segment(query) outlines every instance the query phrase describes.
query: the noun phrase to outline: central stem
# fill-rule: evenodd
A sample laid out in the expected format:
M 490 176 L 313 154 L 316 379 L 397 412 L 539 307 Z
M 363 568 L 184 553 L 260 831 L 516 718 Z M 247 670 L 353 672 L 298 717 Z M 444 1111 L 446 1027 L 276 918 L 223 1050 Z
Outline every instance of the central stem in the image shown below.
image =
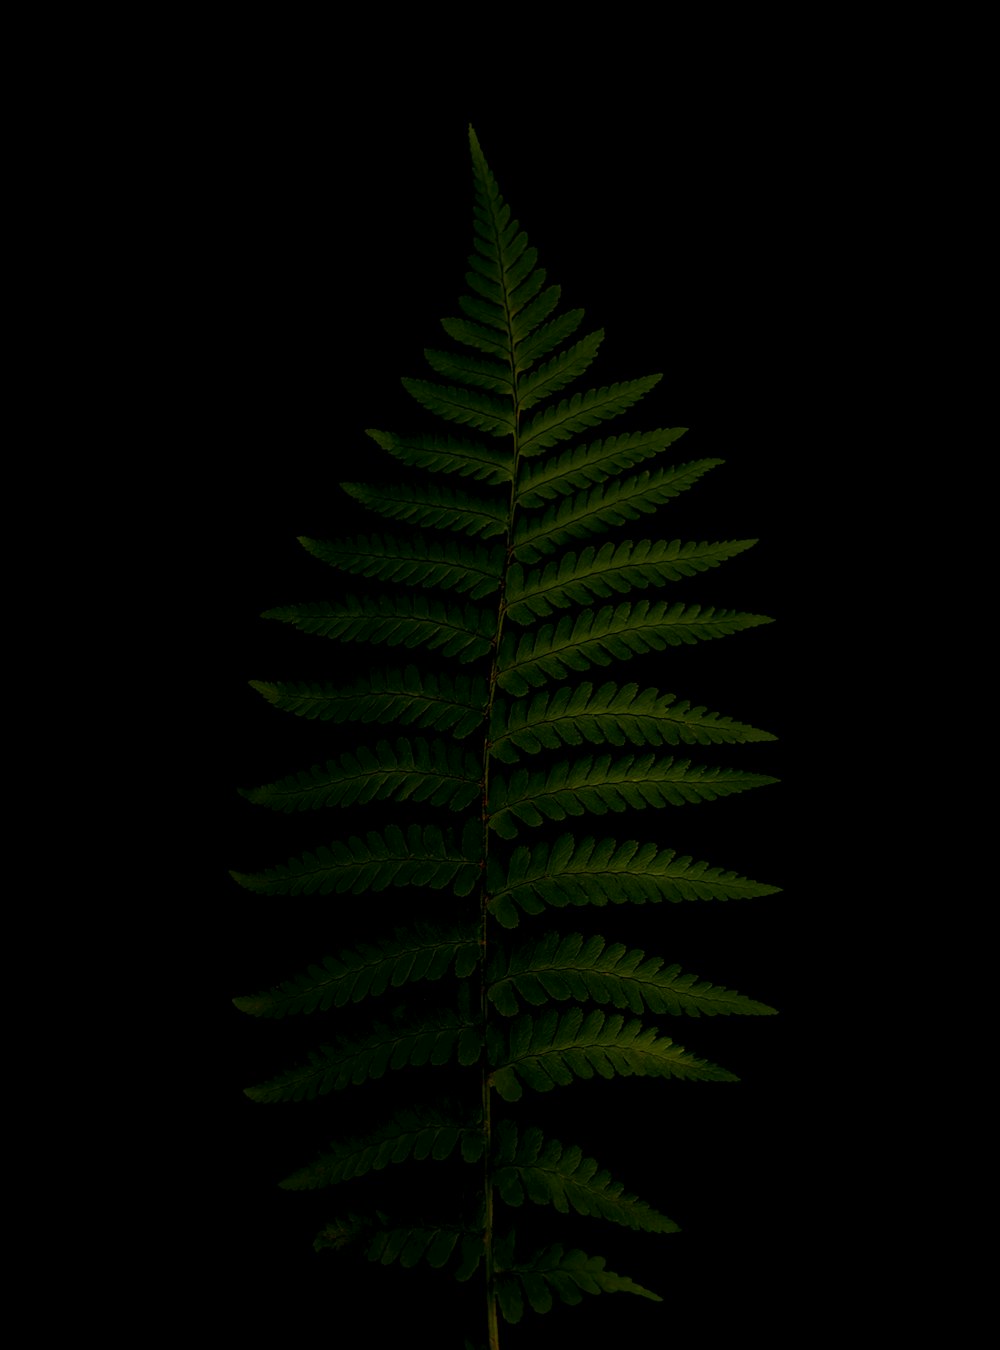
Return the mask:
M 508 351 L 514 419 L 510 497 L 505 542 L 505 551 L 491 661 L 483 754 L 482 803 L 483 833 L 482 857 L 483 872 L 480 944 L 481 997 L 480 1004 L 484 1040 L 487 1046 L 487 1056 L 482 1072 L 482 1107 L 484 1138 L 484 1253 L 487 1304 L 488 1350 L 499 1350 L 499 1324 L 494 1257 L 494 1205 L 493 1201 L 491 1092 L 487 1030 L 489 1014 L 487 971 L 488 945 L 489 780 L 492 718 L 499 671 L 499 656 L 506 610 L 506 583 L 512 556 L 518 480 L 520 414 L 517 373 L 509 292 L 504 277 L 504 296 L 508 333 Z M 498 236 L 498 254 L 502 246 Z

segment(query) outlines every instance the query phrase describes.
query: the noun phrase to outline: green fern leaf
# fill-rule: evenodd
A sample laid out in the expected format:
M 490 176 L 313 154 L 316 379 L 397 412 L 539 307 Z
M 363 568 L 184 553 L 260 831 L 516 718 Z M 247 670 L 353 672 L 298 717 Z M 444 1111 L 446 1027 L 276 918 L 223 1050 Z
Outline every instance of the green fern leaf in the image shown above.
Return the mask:
M 392 1222 L 386 1214 L 377 1211 L 367 1215 L 349 1214 L 325 1226 L 313 1244 L 318 1252 L 330 1249 L 338 1252 L 364 1241 L 366 1246 L 365 1254 L 368 1260 L 386 1265 L 398 1262 L 409 1268 L 424 1258 L 432 1267 L 443 1268 L 457 1247 L 462 1257 L 453 1273 L 457 1280 L 467 1280 L 475 1271 L 482 1257 L 482 1237 L 470 1231 L 466 1225 L 437 1223 L 416 1225 L 409 1223 L 401 1225 Z
M 527 508 L 543 507 L 547 501 L 574 493 L 600 482 L 661 452 L 684 434 L 687 428 L 673 428 L 644 432 L 626 433 L 588 444 L 567 448 L 559 454 L 527 462 L 519 476 L 518 505 Z
M 295 1190 L 318 1189 L 354 1179 L 408 1160 L 447 1160 L 460 1145 L 464 1162 L 475 1163 L 481 1158 L 484 1146 L 483 1126 L 457 1120 L 438 1110 L 426 1107 L 419 1110 L 403 1110 L 364 1139 L 338 1143 L 309 1166 L 298 1170 L 280 1183 L 282 1189 Z
M 452 421 L 467 425 L 496 436 L 505 436 L 514 433 L 515 417 L 510 404 L 487 394 L 457 387 L 440 386 L 428 381 L 404 378 L 402 383 L 411 396 L 429 411 Z
M 317 541 L 303 537 L 298 540 L 308 552 L 340 570 L 381 580 L 438 587 L 468 593 L 473 600 L 492 594 L 498 589 L 502 575 L 503 555 L 499 549 L 469 548 L 455 541 L 420 535 L 407 540 L 373 535 L 334 541 Z
M 486 683 L 479 677 L 449 677 L 420 672 L 412 665 L 401 671 L 376 672 L 345 690 L 321 684 L 250 681 L 251 686 L 276 707 L 302 717 L 338 723 L 401 723 L 439 730 L 450 730 L 457 739 L 465 738 L 483 723 L 487 698 Z
M 761 884 L 668 850 L 658 850 L 656 845 L 587 837 L 579 840 L 564 834 L 552 844 L 515 848 L 506 868 L 492 856 L 489 861 L 490 910 L 504 927 L 513 928 L 519 923 L 515 905 L 531 916 L 544 912 L 545 906 L 562 907 L 566 905 L 677 902 L 688 900 L 722 900 L 758 897 L 779 892 L 778 887 Z
M 459 981 L 468 979 L 476 967 L 479 951 L 475 933 L 454 928 L 439 931 L 426 926 L 418 926 L 414 931 L 396 932 L 394 937 L 375 944 L 362 944 L 335 957 L 327 956 L 321 965 L 310 966 L 308 971 L 283 983 L 275 989 L 253 996 L 233 999 L 235 1006 L 247 1014 L 272 1018 L 338 1008 L 413 982 L 439 980 L 451 971 Z
M 448 472 L 498 485 L 511 482 L 512 472 L 509 453 L 483 442 L 457 441 L 446 435 L 416 435 L 403 437 L 374 429 L 367 429 L 366 434 L 402 463 L 427 470 Z
M 577 1248 L 566 1253 L 561 1245 L 556 1244 L 537 1254 L 529 1261 L 499 1274 L 497 1282 L 497 1297 L 506 1322 L 518 1323 L 523 1315 L 522 1291 L 534 1311 L 541 1313 L 551 1311 L 554 1292 L 563 1303 L 574 1306 L 582 1302 L 583 1295 L 617 1292 L 629 1292 L 656 1302 L 663 1302 L 661 1297 L 627 1277 L 605 1269 L 605 1258 L 588 1256 Z
M 703 460 L 654 471 L 645 471 L 622 480 L 596 484 L 593 488 L 561 500 L 543 512 L 519 516 L 514 531 L 514 555 L 519 563 L 533 563 L 570 540 L 615 526 L 653 512 L 664 503 L 688 489 L 707 471 L 724 461 L 718 460 Z
M 500 646 L 498 683 L 503 690 L 517 697 L 546 682 L 546 677 L 564 678 L 570 670 L 583 671 L 594 665 L 605 666 L 634 654 L 728 635 L 745 629 L 772 622 L 769 617 L 696 605 L 642 601 L 581 611 L 576 617 L 565 615 L 557 624 L 526 632 L 517 638 L 505 633 Z
M 503 357 L 507 355 L 509 350 L 508 344 L 503 335 L 491 329 L 460 318 L 441 319 L 442 326 L 447 334 L 462 344 L 492 356 Z
M 505 532 L 507 508 L 502 502 L 473 496 L 436 485 L 417 487 L 406 483 L 380 487 L 359 483 L 342 483 L 341 487 L 351 496 L 370 509 L 388 518 L 405 520 L 419 527 L 434 527 L 464 533 L 483 539 Z
M 604 335 L 603 330 L 597 330 L 579 341 L 574 346 L 559 353 L 544 365 L 522 379 L 518 383 L 518 404 L 520 411 L 524 411 L 560 390 L 579 376 L 592 364 Z
M 505 763 L 517 763 L 521 752 L 528 754 L 588 742 L 594 744 L 702 744 L 773 741 L 774 735 L 676 700 L 676 696 L 649 689 L 640 692 L 636 683 L 620 687 L 608 682 L 596 690 L 587 682 L 574 687 L 563 687 L 551 693 L 540 691 L 530 698 L 509 702 L 495 700 L 491 714 L 491 755 Z
M 593 600 L 678 580 L 716 566 L 753 545 L 756 540 L 747 540 L 706 543 L 659 542 L 626 540 L 617 545 L 610 542 L 598 549 L 589 546 L 579 554 L 566 554 L 563 558 L 527 575 L 518 564 L 510 568 L 506 590 L 509 617 L 517 623 L 532 624 L 536 616 L 546 617 L 556 608 L 565 608 L 574 603 L 590 604 Z
M 629 756 L 614 763 L 609 755 L 553 765 L 546 777 L 522 769 L 509 780 L 494 779 L 490 795 L 491 825 L 503 838 L 513 838 L 518 830 L 512 816 L 529 825 L 540 825 L 545 818 L 559 820 L 589 812 L 597 814 L 652 806 L 677 805 L 724 796 L 777 782 L 772 777 L 716 767 L 692 766 L 690 761 L 656 760 L 653 755 Z
M 713 1081 L 738 1081 L 731 1072 L 695 1057 L 667 1037 L 659 1038 L 657 1028 L 644 1028 L 637 1019 L 627 1023 L 623 1017 L 595 1010 L 586 1015 L 577 1007 L 561 1014 L 555 1009 L 536 1019 L 524 1014 L 513 1023 L 507 1039 L 491 1027 L 486 1028 L 492 1066 L 491 1083 L 506 1102 L 521 1100 L 524 1086 L 543 1092 L 571 1083 L 576 1078 L 591 1079 L 595 1072 L 605 1078 L 637 1075 Z
M 466 830 L 466 842 L 460 846 L 434 826 L 409 825 L 405 838 L 402 829 L 389 825 L 383 835 L 371 830 L 363 840 L 353 835 L 346 843 L 337 842 L 257 874 L 230 873 L 240 885 L 259 894 L 280 895 L 346 893 L 361 894 L 401 885 L 424 885 L 437 890 L 451 885 L 456 896 L 469 895 L 478 879 L 478 843 L 474 821 L 472 830 Z
M 421 801 L 455 810 L 465 809 L 480 795 L 482 770 L 474 757 L 453 745 L 419 739 L 411 742 L 400 737 L 393 748 L 383 740 L 372 750 L 366 747 L 265 786 L 249 790 L 241 789 L 241 794 L 254 803 L 289 812 L 387 799 Z
M 540 358 L 549 354 L 576 331 L 584 317 L 584 310 L 578 309 L 561 314 L 515 345 L 515 367 L 519 373 L 528 372 Z
M 503 198 L 470 128 L 475 197 L 473 245 L 457 315 L 441 324 L 461 350 L 424 351 L 433 379 L 405 379 L 402 385 L 424 409 L 468 432 L 409 436 L 370 430 L 372 440 L 407 469 L 403 479 L 344 485 L 353 502 L 414 527 L 410 539 L 375 532 L 302 545 L 323 562 L 368 580 L 367 595 L 273 609 L 266 616 L 327 638 L 435 652 L 434 669 L 481 663 L 474 676 L 396 668 L 348 686 L 254 682 L 261 695 L 284 711 L 337 725 L 397 724 L 435 734 L 336 744 L 326 762 L 242 794 L 253 803 L 288 812 L 396 800 L 417 819 L 350 836 L 260 873 L 232 873 L 245 888 L 264 896 L 327 894 L 372 897 L 392 886 L 418 887 L 442 915 L 327 958 L 269 992 L 233 1001 L 240 1010 L 263 1018 L 341 1009 L 419 982 L 448 983 L 441 1011 L 425 1012 L 428 991 L 416 988 L 387 1021 L 353 1032 L 310 1053 L 306 1062 L 246 1092 L 259 1102 L 308 1099 L 430 1064 L 468 1081 L 467 1107 L 407 1106 L 369 1133 L 343 1138 L 281 1184 L 291 1191 L 357 1181 L 394 1163 L 438 1159 L 444 1179 L 470 1165 L 476 1179 L 458 1220 L 427 1216 L 418 1203 L 403 1216 L 347 1214 L 324 1228 L 316 1247 L 360 1247 L 372 1261 L 411 1267 L 422 1261 L 467 1280 L 485 1263 L 489 1342 L 496 1342 L 497 1305 L 508 1322 L 604 1291 L 659 1297 L 581 1251 L 556 1245 L 515 1260 L 514 1234 L 495 1231 L 492 1200 L 553 1206 L 560 1214 L 601 1217 L 638 1232 L 675 1232 L 676 1224 L 630 1193 L 580 1150 L 504 1119 L 504 1104 L 580 1080 L 627 1075 L 732 1082 L 735 1076 L 640 1023 L 638 1015 L 771 1014 L 773 1009 L 605 937 L 556 932 L 504 942 L 501 932 L 550 907 L 762 897 L 778 890 L 652 844 L 565 835 L 509 847 L 520 831 L 573 817 L 707 800 L 778 781 L 772 777 L 660 755 L 658 747 L 772 740 L 770 734 L 637 683 L 572 683 L 582 671 L 770 623 L 767 617 L 663 599 L 664 587 L 722 564 L 755 542 L 620 539 L 619 526 L 654 512 L 693 485 L 721 459 L 667 465 L 661 457 L 684 427 L 587 439 L 591 429 L 632 407 L 658 383 L 660 375 L 572 392 L 597 355 L 603 332 L 581 335 L 582 309 L 560 313 L 561 296 Z M 461 812 L 458 830 L 425 824 L 431 809 Z M 523 759 L 565 747 L 584 747 L 579 758 Z
M 508 320 L 502 306 L 494 302 L 484 300 L 477 296 L 462 295 L 459 300 L 459 305 L 468 317 L 481 322 L 495 329 L 502 335 L 506 337 L 509 331 Z
M 505 1017 L 518 1013 L 518 995 L 523 1003 L 542 1008 L 551 1000 L 606 1003 L 639 1014 L 647 1011 L 696 1017 L 733 1014 L 772 1015 L 775 1009 L 682 971 L 676 964 L 663 969 L 663 960 L 636 949 L 629 950 L 622 944 L 607 946 L 603 937 L 593 936 L 586 941 L 581 933 L 550 933 L 513 951 L 507 960 L 499 956 L 491 968 L 488 998 Z
M 451 1257 L 464 1230 L 458 1227 L 448 1228 L 436 1227 L 409 1227 L 388 1229 L 377 1233 L 371 1242 L 367 1254 L 369 1260 L 387 1265 L 397 1261 L 405 1268 L 412 1268 L 423 1258 L 432 1268 L 443 1268 Z
M 457 354 L 425 349 L 424 356 L 434 371 L 446 377 L 456 379 L 479 388 L 511 398 L 514 393 L 514 381 L 509 367 L 496 360 L 471 357 L 461 353 Z
M 679 1231 L 677 1224 L 628 1192 L 591 1158 L 586 1158 L 577 1146 L 566 1148 L 557 1141 L 545 1139 L 540 1129 L 532 1126 L 520 1134 L 512 1122 L 502 1119 L 497 1126 L 497 1150 L 494 1180 L 501 1197 L 508 1206 L 521 1207 L 526 1195 L 533 1203 L 552 1205 L 559 1213 L 568 1214 L 572 1210 L 581 1215 L 599 1217 L 637 1231 L 667 1233 Z
M 465 1066 L 473 1065 L 480 1056 L 480 1030 L 454 1011 L 442 1011 L 417 1022 L 398 1026 L 376 1025 L 370 1034 L 359 1040 L 342 1038 L 336 1046 L 325 1046 L 308 1054 L 308 1061 L 244 1092 L 252 1101 L 269 1102 L 309 1099 L 383 1077 L 386 1071 L 428 1065 L 441 1066 L 455 1059 Z
M 663 377 L 659 374 L 621 383 L 575 395 L 535 415 L 523 432 L 520 439 L 520 453 L 527 458 L 535 457 L 553 445 L 603 421 L 617 416 L 638 402 Z
M 486 612 L 467 605 L 462 608 L 446 607 L 433 598 L 411 595 L 373 599 L 349 597 L 341 603 L 317 602 L 268 610 L 262 617 L 293 624 L 302 631 L 345 641 L 364 641 L 379 644 L 429 647 L 467 663 L 485 656 L 490 650 L 495 632 L 495 620 Z
M 717 767 L 699 766 L 672 758 L 658 760 L 652 755 L 628 756 L 613 762 L 609 755 L 553 765 L 546 777 L 521 769 L 509 781 L 498 777 L 491 782 L 489 803 L 490 827 L 507 840 L 518 834 L 517 820 L 533 827 L 547 819 L 561 821 L 568 816 L 690 803 L 729 795 L 777 782 L 773 777 Z

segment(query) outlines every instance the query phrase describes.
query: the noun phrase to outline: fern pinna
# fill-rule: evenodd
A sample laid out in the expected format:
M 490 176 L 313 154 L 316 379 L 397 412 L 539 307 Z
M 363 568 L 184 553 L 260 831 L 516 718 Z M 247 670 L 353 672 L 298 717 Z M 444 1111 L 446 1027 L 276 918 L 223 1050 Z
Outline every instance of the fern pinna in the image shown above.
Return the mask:
M 770 1008 L 622 943 L 552 927 L 554 909 L 763 896 L 777 889 L 655 843 L 604 834 L 585 818 L 710 800 L 774 782 L 769 776 L 691 762 L 687 747 L 774 739 L 766 733 L 655 688 L 604 678 L 600 672 L 635 655 L 722 637 L 769 621 L 761 616 L 660 598 L 667 584 L 717 566 L 754 541 L 684 543 L 622 537 L 617 527 L 649 514 L 692 486 L 720 461 L 668 459 L 683 429 L 626 432 L 591 440 L 593 429 L 633 407 L 658 381 L 656 375 L 564 396 L 595 359 L 602 332 L 578 337 L 583 311 L 566 311 L 502 198 L 471 130 L 476 235 L 459 316 L 442 321 L 457 349 L 425 352 L 437 380 L 404 379 L 406 390 L 427 412 L 461 426 L 461 434 L 368 434 L 403 469 L 379 485 L 343 484 L 357 504 L 410 530 L 302 543 L 319 561 L 374 583 L 353 596 L 274 609 L 265 616 L 329 639 L 407 650 L 363 679 L 326 683 L 254 683 L 271 704 L 298 717 L 374 729 L 369 741 L 244 796 L 283 813 L 384 801 L 423 805 L 423 811 L 329 843 L 259 874 L 233 873 L 238 883 L 263 896 L 368 894 L 399 886 L 446 893 L 406 927 L 333 955 L 269 992 L 234 1000 L 242 1011 L 264 1017 L 343 1010 L 371 999 L 387 1009 L 358 1034 L 335 1034 L 303 1062 L 247 1092 L 261 1103 L 309 1099 L 403 1071 L 451 1064 L 469 1084 L 464 1103 L 413 1101 L 361 1137 L 345 1137 L 283 1183 L 290 1190 L 334 1186 L 412 1159 L 461 1159 L 470 1177 L 464 1196 L 414 1213 L 347 1213 L 330 1220 L 316 1246 L 361 1244 L 370 1261 L 449 1268 L 459 1280 L 484 1279 L 488 1346 L 498 1346 L 498 1324 L 605 1291 L 660 1297 L 567 1242 L 535 1246 L 509 1220 L 526 1200 L 658 1235 L 677 1225 L 618 1183 L 579 1147 L 545 1135 L 509 1105 L 596 1074 L 725 1081 L 735 1076 L 680 1046 L 647 1017 L 771 1013 Z M 416 988 L 433 981 L 436 1003 Z

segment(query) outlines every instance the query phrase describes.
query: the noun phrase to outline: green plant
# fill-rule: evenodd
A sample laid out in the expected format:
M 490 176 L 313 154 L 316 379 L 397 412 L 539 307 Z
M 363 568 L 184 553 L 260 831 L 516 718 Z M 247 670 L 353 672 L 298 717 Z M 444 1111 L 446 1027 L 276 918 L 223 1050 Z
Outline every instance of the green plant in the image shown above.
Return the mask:
M 777 890 L 654 844 L 566 831 L 567 818 L 707 801 L 775 781 L 768 776 L 689 762 L 675 747 L 773 739 L 769 734 L 638 683 L 572 679 L 639 654 L 728 635 L 769 621 L 760 616 L 665 600 L 627 597 L 715 567 L 755 542 L 685 543 L 623 538 L 613 531 L 684 492 L 721 461 L 709 459 L 641 469 L 682 437 L 681 428 L 621 434 L 581 444 L 576 438 L 630 408 L 655 386 L 659 375 L 559 397 L 593 362 L 603 333 L 574 338 L 584 313 L 565 311 L 505 203 L 470 131 L 476 197 L 475 243 L 459 318 L 443 320 L 445 332 L 466 351 L 427 351 L 427 362 L 446 383 L 405 379 L 406 390 L 430 413 L 469 429 L 461 435 L 368 433 L 402 468 L 388 483 L 342 485 L 361 506 L 420 532 L 301 542 L 311 554 L 343 572 L 399 588 L 269 611 L 267 616 L 330 639 L 419 650 L 422 658 L 340 684 L 253 683 L 279 710 L 335 724 L 397 725 L 421 733 L 378 740 L 244 795 L 252 802 L 285 812 L 403 801 L 414 817 L 336 841 L 260 874 L 232 874 L 260 895 L 374 894 L 395 886 L 441 893 L 392 936 L 357 944 L 264 994 L 234 1000 L 241 1010 L 262 1017 L 339 1012 L 390 993 L 406 1000 L 367 1029 L 346 1033 L 247 1094 L 261 1102 L 309 1099 L 401 1071 L 452 1066 L 455 1092 L 437 1101 L 414 1088 L 413 1101 L 361 1136 L 345 1139 L 282 1183 L 291 1190 L 343 1184 L 409 1159 L 461 1159 L 470 1180 L 439 1213 L 348 1212 L 325 1226 L 316 1246 L 338 1249 L 361 1243 L 370 1260 L 448 1267 L 460 1281 L 484 1275 L 488 1345 L 498 1346 L 499 1322 L 603 1291 L 658 1296 L 561 1241 L 533 1248 L 500 1215 L 529 1201 L 653 1233 L 674 1232 L 676 1224 L 622 1188 L 593 1160 L 518 1118 L 521 1097 L 585 1078 L 633 1075 L 724 1081 L 735 1077 L 639 1021 L 643 1015 L 766 1014 L 773 1010 L 617 942 L 545 926 L 564 907 L 763 896 Z M 429 1009 L 420 982 L 447 989 Z

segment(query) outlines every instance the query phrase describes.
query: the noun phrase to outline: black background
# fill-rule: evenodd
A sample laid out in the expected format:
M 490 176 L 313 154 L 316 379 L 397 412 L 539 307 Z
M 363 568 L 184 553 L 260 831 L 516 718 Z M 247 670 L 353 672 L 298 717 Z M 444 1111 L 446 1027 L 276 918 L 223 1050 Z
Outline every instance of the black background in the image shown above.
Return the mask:
M 628 418 L 628 427 L 686 425 L 676 458 L 718 457 L 726 461 L 686 494 L 622 533 L 634 537 L 760 539 L 754 550 L 670 590 L 678 598 L 773 615 L 774 625 L 638 660 L 627 676 L 777 733 L 778 743 L 721 749 L 703 757 L 777 775 L 783 783 L 725 801 L 593 823 L 598 833 L 651 840 L 783 888 L 782 894 L 741 904 L 576 910 L 563 926 L 627 942 L 779 1008 L 779 1018 L 688 1020 L 661 1029 L 741 1076 L 737 1085 L 642 1080 L 584 1083 L 521 1104 L 517 1116 L 583 1148 L 632 1190 L 681 1223 L 681 1235 L 636 1235 L 597 1221 L 528 1210 L 516 1218 L 594 1254 L 663 1295 L 665 1304 L 604 1297 L 504 1333 L 513 1348 L 565 1335 L 583 1344 L 604 1344 L 624 1316 L 629 1345 L 686 1329 L 795 1339 L 828 1308 L 831 1248 L 844 1221 L 840 1188 L 853 1108 L 834 1049 L 851 1031 L 827 1022 L 825 982 L 839 950 L 844 900 L 824 867 L 827 793 L 816 733 L 840 676 L 812 618 L 826 544 L 841 523 L 815 307 L 837 290 L 822 172 L 833 152 L 818 121 L 810 155 L 765 105 L 712 131 L 693 102 L 569 115 L 500 112 L 484 93 L 437 113 L 418 101 L 328 107 L 284 90 L 280 106 L 214 110 L 178 175 L 184 194 L 165 203 L 176 245 L 163 261 L 182 308 L 196 294 L 186 345 L 172 352 L 186 480 L 181 588 L 192 592 L 184 643 L 199 695 L 181 686 L 208 807 L 189 837 L 194 902 L 206 917 L 187 956 L 201 1014 L 190 1024 L 191 1060 L 202 1065 L 183 1148 L 196 1156 L 175 1197 L 189 1217 L 194 1268 L 219 1329 L 243 1333 L 364 1318 L 366 1343 L 387 1344 L 411 1329 L 446 1347 L 477 1331 L 475 1291 L 427 1270 L 386 1270 L 311 1251 L 311 1237 L 338 1208 L 339 1196 L 282 1193 L 275 1184 L 364 1114 L 392 1108 L 399 1082 L 356 1089 L 319 1104 L 258 1106 L 240 1092 L 291 1062 L 320 1031 L 241 1017 L 229 1001 L 293 975 L 311 960 L 404 922 L 417 893 L 263 900 L 235 886 L 226 870 L 256 871 L 366 822 L 276 819 L 235 792 L 309 765 L 349 739 L 269 709 L 248 679 L 352 678 L 360 655 L 257 617 L 269 606 L 337 595 L 346 581 L 303 552 L 295 536 L 330 537 L 384 527 L 343 495 L 337 483 L 393 471 L 364 430 L 425 426 L 398 377 L 427 375 L 421 349 L 446 343 L 437 320 L 455 312 L 471 241 L 470 119 L 503 192 L 564 298 L 607 334 L 587 386 L 663 371 L 663 380 Z M 398 1179 L 383 1172 L 370 1189 L 389 1205 Z M 385 809 L 372 824 L 411 816 Z

